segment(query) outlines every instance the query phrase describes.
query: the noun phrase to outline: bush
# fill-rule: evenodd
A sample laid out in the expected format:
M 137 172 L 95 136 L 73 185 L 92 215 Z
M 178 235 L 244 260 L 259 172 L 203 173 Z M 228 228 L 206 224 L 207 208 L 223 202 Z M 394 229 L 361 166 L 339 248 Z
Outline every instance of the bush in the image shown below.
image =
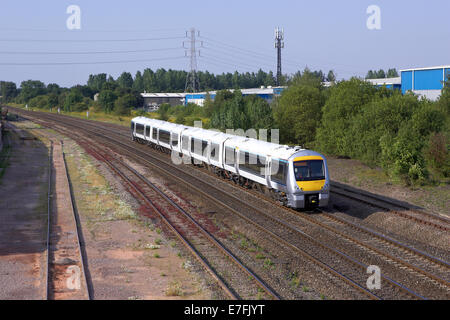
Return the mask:
M 114 113 L 117 115 L 130 115 L 131 113 L 131 109 L 136 106 L 137 101 L 136 100 L 135 96 L 132 94 L 124 94 L 126 95 L 120 97 L 115 101 L 114 106 Z
M 450 177 L 450 159 L 448 138 L 442 133 L 433 133 L 430 137 L 427 147 L 425 151 L 425 156 L 427 161 L 432 169 L 440 175 L 442 175 L 447 178 Z
M 399 177 L 409 184 L 416 182 L 414 181 L 423 182 L 428 176 L 428 172 L 426 168 L 424 156 L 422 151 L 424 146 L 422 137 L 413 130 L 411 123 L 407 123 L 400 129 L 399 133 L 395 138 L 387 134 L 380 139 L 381 151 L 381 166 L 391 175 L 395 177 Z
M 304 145 L 315 141 L 316 129 L 319 127 L 322 116 L 322 108 L 324 101 L 323 97 L 319 88 L 307 85 L 297 85 L 289 88 L 282 94 L 275 107 L 273 112 L 275 121 L 280 131 L 281 143 L 287 143 Z
M 175 121 L 178 124 L 185 124 L 185 120 L 186 122 L 184 115 L 181 113 L 177 115 Z
M 345 155 L 362 160 L 370 165 L 379 165 L 381 152 L 380 141 L 381 137 L 385 135 L 395 137 L 404 123 L 409 121 L 414 111 L 419 105 L 417 98 L 413 96 L 403 96 L 398 92 L 388 97 L 376 97 L 370 102 L 362 107 L 359 113 L 352 118 L 348 130 L 348 139 L 352 139 L 352 143 L 346 143 Z
M 353 118 L 361 112 L 363 107 L 375 97 L 377 90 L 373 85 L 361 80 L 354 78 L 348 81 L 343 81 L 332 87 L 329 93 L 329 97 L 324 106 L 321 126 L 318 128 L 316 138 L 317 147 L 322 151 L 329 154 L 345 156 L 350 156 L 352 145 L 354 143 L 355 137 L 349 129 L 353 123 Z
M 212 107 L 210 105 L 207 110 L 202 110 L 204 115 L 207 115 L 212 109 L 212 114 L 210 124 L 213 128 L 224 130 L 229 129 L 242 129 L 245 131 L 251 128 L 254 129 L 268 129 L 272 128 L 273 122 L 272 110 L 269 104 L 264 100 L 256 96 L 251 96 L 243 97 L 241 91 L 237 90 L 232 93 L 228 91 L 219 91 L 217 94 Z
M 102 107 L 103 111 L 107 113 L 111 112 L 114 108 L 114 104 L 116 99 L 117 99 L 117 95 L 112 90 L 104 89 L 99 93 L 98 100 L 98 104 Z
M 40 95 L 29 100 L 28 105 L 30 108 L 47 109 L 49 108 L 48 101 L 48 96 L 44 95 Z

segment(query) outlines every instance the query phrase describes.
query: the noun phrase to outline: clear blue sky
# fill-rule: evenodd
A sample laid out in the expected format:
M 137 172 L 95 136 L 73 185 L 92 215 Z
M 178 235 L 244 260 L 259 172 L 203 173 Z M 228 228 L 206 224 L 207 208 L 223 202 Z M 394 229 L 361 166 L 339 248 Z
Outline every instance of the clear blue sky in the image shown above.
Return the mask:
M 339 78 L 348 78 L 353 75 L 364 76 L 369 69 L 419 67 L 450 64 L 450 0 L 369 0 L 316 1 L 292 0 L 243 0 L 139 1 L 71 0 L 9 1 L 3 0 L 0 9 L 0 80 L 14 81 L 19 85 L 21 81 L 31 79 L 42 80 L 47 84 L 53 82 L 66 86 L 86 83 L 89 74 L 106 72 L 116 78 L 123 71 L 135 72 L 147 68 L 156 69 L 160 67 L 187 70 L 190 64 L 181 45 L 185 39 L 174 39 L 143 41 L 92 41 L 97 40 L 128 40 L 135 39 L 185 37 L 185 31 L 192 27 L 200 29 L 204 47 L 198 60 L 199 69 L 216 73 L 238 71 L 276 70 L 276 53 L 273 46 L 275 26 L 285 27 L 285 48 L 283 52 L 283 73 L 292 73 L 307 66 L 311 69 L 335 70 Z M 381 30 L 368 30 L 366 26 L 366 8 L 373 4 L 381 7 Z M 81 7 L 81 30 L 67 30 L 66 25 L 67 15 L 66 8 L 73 4 Z M 10 65 L 29 63 L 58 63 L 123 61 L 148 60 L 144 62 L 126 62 L 110 64 L 42 65 Z M 88 54 L 48 54 L 58 52 L 100 52 L 150 50 L 169 49 L 164 51 Z M 89 40 L 89 42 L 75 42 L 74 40 Z M 62 40 L 58 41 L 40 41 L 36 40 Z

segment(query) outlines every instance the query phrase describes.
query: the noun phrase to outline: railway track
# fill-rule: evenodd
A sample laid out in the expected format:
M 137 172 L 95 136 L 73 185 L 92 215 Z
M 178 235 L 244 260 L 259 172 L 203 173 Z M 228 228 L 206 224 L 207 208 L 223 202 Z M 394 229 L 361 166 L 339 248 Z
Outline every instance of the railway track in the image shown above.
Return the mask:
M 47 214 L 48 214 L 47 233 L 46 285 L 45 300 L 87 299 L 91 299 L 90 287 L 87 281 L 85 264 L 79 234 L 79 228 L 75 211 L 73 205 L 72 193 L 70 188 L 67 169 L 62 148 L 62 141 L 51 141 L 49 161 L 49 172 Z
M 447 296 L 450 291 L 450 284 L 449 280 L 450 270 L 450 264 L 442 259 L 433 256 L 425 252 L 402 243 L 390 237 L 358 224 L 356 224 L 341 217 L 332 214 L 326 210 L 315 210 L 321 214 L 311 214 L 288 208 L 264 196 L 259 192 L 252 190 L 246 189 L 229 181 L 232 186 L 248 192 L 257 198 L 282 210 L 288 215 L 292 215 L 298 217 L 300 221 L 310 223 L 311 227 L 316 226 L 333 233 L 337 238 L 341 238 L 373 254 L 383 257 L 386 261 L 390 261 L 397 267 L 409 270 L 411 273 L 420 275 L 420 281 L 426 280 L 439 286 Z M 300 226 L 299 221 L 289 220 L 289 223 Z M 214 177 L 209 171 L 204 172 Z M 338 228 L 342 226 L 345 228 Z
M 350 257 L 349 257 L 335 249 L 332 248 L 322 243 L 317 242 L 313 239 L 309 238 L 309 241 L 314 242 L 319 247 L 323 249 L 333 253 L 338 256 L 342 259 L 347 260 L 347 262 L 351 262 L 352 259 L 355 266 L 359 265 L 359 268 L 362 269 L 366 267 L 366 265 L 359 263 Z M 408 295 L 417 298 L 423 298 L 419 295 L 406 288 L 399 289 L 404 292 Z M 385 277 L 384 280 L 392 286 L 394 287 L 401 288 L 402 286 L 389 278 Z M 298 230 L 294 230 L 293 231 L 291 227 L 291 231 L 295 232 L 297 236 L 301 235 L 304 239 L 308 239 L 308 234 L 303 234 Z M 439 282 L 438 278 L 433 276 L 425 271 L 421 270 L 423 275 L 425 275 Z M 348 236 L 345 236 L 346 239 L 351 241 L 354 243 L 358 243 L 358 245 L 364 245 L 356 239 L 352 239 Z M 379 249 L 378 249 L 365 245 L 365 248 L 376 252 L 380 255 Z M 276 222 L 281 225 L 288 230 L 289 225 L 285 225 L 281 220 Z M 408 264 L 403 261 L 399 261 L 397 258 L 397 263 L 401 263 L 404 265 L 408 265 Z M 325 224 L 322 223 L 321 227 L 324 228 Z M 330 226 L 324 229 L 330 230 Z M 259 212 L 259 214 L 264 214 L 264 212 Z M 385 257 L 392 258 L 388 256 L 384 254 Z M 448 281 L 447 284 L 444 280 L 444 284 L 448 285 Z M 333 232 L 338 233 L 334 229 Z M 343 235 L 341 232 L 340 236 L 342 237 Z M 409 263 L 409 268 L 412 266 Z M 233 199 L 236 201 L 239 199 Z M 246 221 L 250 223 L 252 221 Z M 265 231 L 267 232 L 267 228 Z M 318 224 L 317 222 L 314 223 Z M 280 241 L 280 239 L 277 240 Z
M 443 231 L 450 231 L 450 220 L 448 218 L 417 209 L 399 202 L 387 199 L 383 197 L 349 187 L 336 182 L 331 182 L 331 192 L 338 195 L 382 209 L 406 219 L 409 219 L 421 224 L 427 225 Z
M 201 226 L 199 222 L 147 178 L 119 159 L 103 152 L 78 135 L 75 139 L 86 151 L 102 161 L 125 182 L 130 192 L 156 213 L 161 220 L 216 281 L 229 298 L 236 299 L 248 298 L 253 292 L 241 293 L 235 288 L 239 286 L 241 291 L 245 291 L 255 285 L 265 292 L 267 298 L 278 300 L 280 296 L 236 257 L 211 233 Z M 237 274 L 242 273 L 235 279 L 224 279 L 223 274 Z M 231 261 L 236 269 L 231 271 L 229 261 Z M 216 252 L 210 248 L 217 248 Z M 66 135 L 71 133 L 64 131 Z
M 243 271 L 246 277 L 240 277 L 244 282 L 248 282 L 248 276 L 272 299 L 279 299 L 280 297 L 257 276 L 238 259 L 209 232 L 204 228 L 188 213 L 162 191 L 142 175 L 132 168 L 123 162 L 118 165 L 107 159 L 101 155 L 105 163 L 133 189 L 135 194 L 139 194 L 144 201 L 148 205 L 157 213 L 164 222 L 213 277 L 230 298 L 235 299 L 243 298 L 244 294 L 239 294 L 231 285 L 227 285 L 219 274 L 215 271 L 221 267 L 225 266 L 229 267 L 227 260 L 232 261 L 239 270 Z M 168 212 L 163 212 L 160 200 L 164 200 L 170 205 L 172 210 Z M 218 258 L 216 254 L 211 252 L 210 243 L 223 254 L 223 258 Z M 127 171 L 142 182 L 138 184 L 123 171 Z M 180 214 L 181 218 L 176 219 L 171 215 L 171 211 Z M 200 244 L 202 248 L 198 250 L 192 244 L 192 242 Z M 224 260 L 220 262 L 211 263 L 212 260 Z M 151 197 L 147 194 L 154 193 Z M 83 146 L 89 150 L 89 146 Z M 221 274 L 225 273 L 223 269 Z M 230 279 L 228 283 L 233 282 Z M 242 281 L 239 285 L 243 285 Z M 119 166 L 123 167 L 121 170 Z

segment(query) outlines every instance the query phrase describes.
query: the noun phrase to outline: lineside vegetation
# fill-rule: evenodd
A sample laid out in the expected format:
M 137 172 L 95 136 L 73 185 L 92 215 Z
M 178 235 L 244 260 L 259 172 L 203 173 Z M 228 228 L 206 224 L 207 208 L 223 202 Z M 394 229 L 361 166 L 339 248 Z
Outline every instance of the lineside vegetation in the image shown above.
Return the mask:
M 80 85 L 67 89 L 51 83 L 46 87 L 41 81 L 23 81 L 21 87 L 14 95 L 12 86 L 3 84 L 3 91 L 7 89 L 8 102 L 27 103 L 30 108 L 45 109 L 58 108 L 66 112 L 79 112 L 89 110 L 96 114 L 104 113 L 126 118 L 132 115 L 143 115 L 192 126 L 195 121 L 203 121 L 203 128 L 232 129 L 280 129 L 280 143 L 307 147 L 330 155 L 357 159 L 369 165 L 382 167 L 391 178 L 410 184 L 450 183 L 450 157 L 449 153 L 450 139 L 450 78 L 446 82 L 439 101 L 430 101 L 410 93 L 403 95 L 398 91 L 376 86 L 356 78 L 335 83 L 327 88 L 322 85 L 324 78 L 323 73 L 306 69 L 285 80 L 290 87 L 270 104 L 257 96 L 243 96 L 239 88 L 233 92 L 226 90 L 218 91 L 214 101 L 207 95 L 203 108 L 194 104 L 183 106 L 162 105 L 156 113 L 149 114 L 135 109 L 142 105 L 142 99 L 135 85 L 143 79 L 134 79 L 125 73 L 116 80 L 103 74 L 89 77 L 88 85 Z M 97 101 L 93 101 L 94 95 L 99 92 Z M 261 82 L 265 78 L 260 72 Z

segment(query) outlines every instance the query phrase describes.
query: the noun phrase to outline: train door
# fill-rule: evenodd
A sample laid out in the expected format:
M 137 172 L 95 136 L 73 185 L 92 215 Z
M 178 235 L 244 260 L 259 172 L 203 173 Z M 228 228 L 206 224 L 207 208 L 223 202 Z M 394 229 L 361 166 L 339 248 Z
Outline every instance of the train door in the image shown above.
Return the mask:
M 267 161 L 266 172 L 266 176 L 267 186 L 270 188 L 272 188 L 271 180 L 272 164 L 272 158 L 269 156 L 266 161 Z
M 135 141 L 136 137 L 135 139 L 136 129 L 135 122 L 131 121 L 131 132 L 132 140 Z
M 145 136 L 146 140 L 150 140 L 150 135 L 151 129 L 150 125 L 146 125 L 145 130 Z

